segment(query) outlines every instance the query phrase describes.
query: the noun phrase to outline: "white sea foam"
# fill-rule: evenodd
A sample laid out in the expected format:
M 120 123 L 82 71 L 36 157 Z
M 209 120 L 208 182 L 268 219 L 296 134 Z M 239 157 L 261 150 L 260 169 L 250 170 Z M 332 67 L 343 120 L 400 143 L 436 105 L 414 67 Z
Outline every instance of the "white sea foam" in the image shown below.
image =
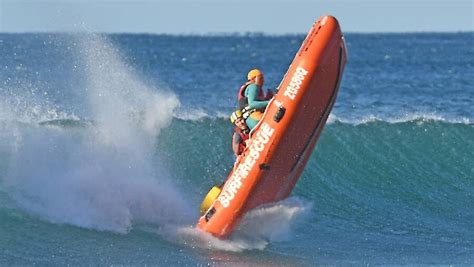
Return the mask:
M 429 121 L 438 121 L 450 123 L 461 124 L 471 124 L 474 122 L 470 119 L 465 117 L 452 117 L 444 115 L 442 115 L 434 113 L 408 113 L 410 114 L 406 114 L 399 116 L 394 116 L 386 120 L 391 123 L 398 123 L 416 121 L 426 122 Z
M 174 112 L 173 117 L 181 120 L 190 121 L 198 121 L 196 122 L 202 121 L 205 119 L 219 119 L 228 120 L 230 117 L 230 113 L 232 112 L 226 112 L 218 110 L 219 111 L 211 112 L 207 111 L 201 108 L 180 107 Z
M 327 123 L 332 124 L 336 122 L 340 122 L 348 124 L 357 125 L 372 123 L 378 121 L 385 122 L 393 124 L 409 122 L 418 122 L 423 123 L 425 122 L 436 121 L 457 124 L 464 124 L 468 125 L 474 123 L 472 119 L 465 117 L 458 117 L 442 115 L 434 113 L 428 113 L 416 112 L 414 113 L 410 113 L 398 115 L 393 115 L 371 114 L 366 115 L 362 116 L 353 116 L 349 117 L 338 115 L 330 114 Z
M 333 124 L 337 122 L 341 122 L 347 124 L 358 125 L 371 123 L 380 121 L 381 122 L 385 122 L 393 124 L 408 122 L 424 122 L 437 121 L 455 124 L 474 124 L 473 118 L 458 116 L 448 116 L 435 113 L 413 112 L 415 113 L 397 114 L 375 114 L 369 113 L 365 115 L 344 114 L 336 113 L 330 113 L 327 120 L 327 124 Z M 182 120 L 193 121 L 201 121 L 204 119 L 223 119 L 227 120 L 230 112 L 220 111 L 220 110 L 213 113 L 208 112 L 200 108 L 189 108 L 183 107 L 174 112 L 174 117 Z
M 182 120 L 191 121 L 200 121 L 207 118 L 212 118 L 213 116 L 204 110 L 200 108 L 183 108 L 181 109 L 177 109 L 174 114 L 174 117 Z

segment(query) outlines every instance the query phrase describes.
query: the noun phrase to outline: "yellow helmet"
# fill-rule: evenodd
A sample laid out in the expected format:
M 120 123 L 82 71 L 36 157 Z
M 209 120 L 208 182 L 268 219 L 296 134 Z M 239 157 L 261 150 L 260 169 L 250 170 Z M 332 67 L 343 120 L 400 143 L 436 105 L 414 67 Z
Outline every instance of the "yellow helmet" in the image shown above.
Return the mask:
M 230 120 L 233 125 L 238 118 L 242 118 L 242 114 L 243 115 L 241 111 L 242 110 L 237 110 L 235 111 L 231 114 L 230 119 Z
M 247 76 L 248 80 L 250 80 L 255 77 L 259 75 L 263 75 L 263 73 L 258 69 L 251 69 L 253 70 L 249 71 Z

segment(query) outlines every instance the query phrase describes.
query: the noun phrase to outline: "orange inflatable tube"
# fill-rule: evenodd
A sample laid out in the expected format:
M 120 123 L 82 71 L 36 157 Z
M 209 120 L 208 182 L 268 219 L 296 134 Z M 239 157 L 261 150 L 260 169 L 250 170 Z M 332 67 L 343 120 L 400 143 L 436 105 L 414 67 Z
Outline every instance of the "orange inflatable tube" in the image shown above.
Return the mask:
M 346 49 L 344 39 L 337 20 L 331 16 L 323 16 L 312 27 L 279 86 L 278 92 L 269 104 L 262 119 L 251 134 L 251 142 L 236 162 L 218 196 L 200 218 L 197 227 L 218 237 L 223 238 L 229 235 L 236 226 L 241 218 L 250 210 L 261 205 L 278 201 L 288 197 L 300 176 L 314 148 L 335 101 L 346 61 Z

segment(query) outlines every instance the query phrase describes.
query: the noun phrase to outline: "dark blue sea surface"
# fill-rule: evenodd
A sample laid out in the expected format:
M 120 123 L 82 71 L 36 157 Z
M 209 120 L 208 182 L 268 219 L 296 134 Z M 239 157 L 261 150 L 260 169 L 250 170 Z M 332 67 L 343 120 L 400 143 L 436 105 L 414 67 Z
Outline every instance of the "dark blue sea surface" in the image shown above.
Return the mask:
M 237 91 L 250 69 L 257 67 L 265 72 L 265 88 L 277 88 L 305 35 L 271 36 L 262 35 L 186 36 L 120 34 L 0 34 L 0 265 L 169 265 L 301 266 L 355 264 L 474 264 L 474 32 L 460 33 L 378 34 L 345 34 L 348 60 L 336 103 L 318 143 L 290 199 L 251 211 L 229 240 L 220 240 L 194 229 L 201 200 L 211 186 L 223 182 L 233 164 L 230 138 L 233 128 L 227 117 L 235 109 Z

